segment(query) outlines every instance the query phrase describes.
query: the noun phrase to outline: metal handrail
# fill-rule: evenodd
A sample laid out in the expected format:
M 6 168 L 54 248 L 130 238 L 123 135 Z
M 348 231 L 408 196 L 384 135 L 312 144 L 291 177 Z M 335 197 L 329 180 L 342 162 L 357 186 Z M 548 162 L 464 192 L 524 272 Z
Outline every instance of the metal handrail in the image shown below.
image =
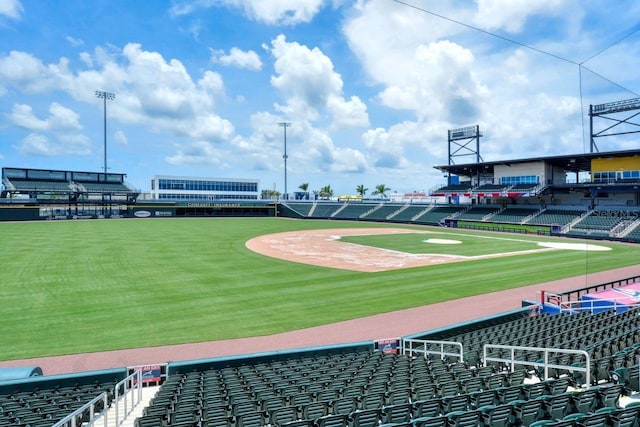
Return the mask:
M 142 389 L 143 383 L 141 370 L 136 370 L 130 375 L 115 385 L 114 409 L 115 413 L 115 425 L 120 426 L 125 419 L 142 400 Z M 120 410 L 122 407 L 123 415 L 122 420 L 120 420 Z M 123 390 L 122 395 L 120 392 L 121 388 Z
M 591 365 L 591 359 L 588 353 L 583 350 L 548 348 L 538 347 L 516 346 L 492 344 L 485 344 L 483 347 L 483 361 L 485 364 L 490 361 L 506 363 L 510 366 L 510 370 L 513 372 L 516 365 L 521 365 L 539 367 L 543 368 L 544 376 L 543 380 L 549 379 L 549 368 L 561 369 L 573 372 L 585 372 L 585 383 L 588 389 L 590 383 Z M 549 362 L 549 353 L 570 354 L 575 354 L 584 356 L 585 360 L 585 367 L 557 364 Z M 544 356 L 543 362 L 522 360 L 516 359 L 515 354 L 516 350 L 542 352 Z M 508 358 L 502 357 L 488 356 L 488 349 L 498 349 L 509 350 L 510 353 Z
M 103 415 L 103 422 L 104 427 L 108 427 L 108 418 L 107 414 L 108 400 L 108 392 L 104 392 L 84 405 L 51 426 L 54 427 L 67 427 L 65 426 L 75 427 L 84 423 L 83 418 L 85 411 L 89 410 L 89 416 L 88 425 L 92 425 L 98 416 Z M 103 404 L 103 412 L 98 412 L 95 411 L 96 404 L 101 401 Z
M 425 355 L 430 354 L 434 354 L 438 355 L 442 358 L 444 356 L 452 356 L 457 358 L 462 362 L 464 358 L 464 351 L 462 343 L 458 342 L 450 341 L 426 340 L 412 339 L 402 339 L 401 347 L 403 355 L 410 355 L 416 353 L 421 353 Z M 445 351 L 445 347 L 454 347 L 460 350 L 458 352 Z M 439 350 L 435 350 L 428 348 L 433 345 L 439 346 Z M 413 347 L 414 343 L 418 345 L 418 347 Z

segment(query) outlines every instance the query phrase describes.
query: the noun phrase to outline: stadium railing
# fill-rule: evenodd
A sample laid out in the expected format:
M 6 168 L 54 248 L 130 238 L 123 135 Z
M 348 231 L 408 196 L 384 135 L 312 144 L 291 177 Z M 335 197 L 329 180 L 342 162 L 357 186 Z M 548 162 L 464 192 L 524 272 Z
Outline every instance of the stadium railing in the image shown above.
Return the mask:
M 485 344 L 483 347 L 483 359 L 485 363 L 492 362 L 505 363 L 513 371 L 516 365 L 538 368 L 543 368 L 543 375 L 541 379 L 543 381 L 551 378 L 549 371 L 550 368 L 574 372 L 584 372 L 587 379 L 590 378 L 591 359 L 587 351 L 581 350 L 562 349 L 538 347 L 516 346 L 493 344 Z M 571 354 L 585 356 L 584 367 L 576 364 L 566 365 L 551 363 L 549 359 L 550 354 Z M 536 361 L 526 360 L 516 357 L 517 350 L 522 353 L 531 352 L 537 355 L 542 355 L 542 361 Z M 506 350 L 509 354 L 507 357 L 494 355 L 493 350 Z M 589 385 L 588 380 L 585 384 L 588 389 Z
M 416 354 L 422 354 L 425 358 L 428 355 L 437 355 L 444 359 L 451 357 L 456 358 L 460 361 L 464 361 L 464 351 L 462 343 L 458 342 L 434 340 L 402 339 L 401 346 L 401 351 L 403 355 Z M 452 348 L 459 351 L 448 351 L 444 348 Z

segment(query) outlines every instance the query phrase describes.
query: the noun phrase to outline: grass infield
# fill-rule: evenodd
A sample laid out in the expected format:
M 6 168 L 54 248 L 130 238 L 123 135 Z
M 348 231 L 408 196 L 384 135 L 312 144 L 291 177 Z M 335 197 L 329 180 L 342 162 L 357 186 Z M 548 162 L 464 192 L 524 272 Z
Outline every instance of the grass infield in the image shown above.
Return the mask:
M 162 219 L 0 223 L 0 284 L 2 329 L 0 335 L 0 360 L 14 359 L 204 341 L 270 334 L 546 281 L 636 264 L 640 256 L 640 246 L 595 242 L 613 249 L 604 253 L 562 250 L 376 273 L 365 273 L 311 266 L 274 259 L 251 252 L 245 246 L 246 240 L 263 234 L 317 228 L 404 227 L 392 224 L 277 219 L 201 219 Z M 430 245 L 429 250 L 463 250 L 467 255 L 505 251 L 506 244 L 529 248 L 536 245 L 527 241 L 547 241 L 553 238 L 405 226 L 409 228 L 438 231 L 437 237 L 464 241 L 458 245 Z M 395 236 L 368 236 L 366 244 L 408 251 L 416 246 L 428 246 L 421 242 L 395 242 Z M 483 237 L 513 237 L 517 243 Z

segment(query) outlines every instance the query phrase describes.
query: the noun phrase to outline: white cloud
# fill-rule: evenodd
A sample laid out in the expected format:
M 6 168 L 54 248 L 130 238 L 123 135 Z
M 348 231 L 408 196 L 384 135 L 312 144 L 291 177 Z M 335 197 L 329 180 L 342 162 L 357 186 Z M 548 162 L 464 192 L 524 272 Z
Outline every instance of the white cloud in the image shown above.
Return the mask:
M 332 129 L 347 127 L 361 127 L 368 126 L 369 122 L 367 110 L 367 106 L 357 96 L 353 96 L 348 100 L 338 96 L 333 95 L 327 98 L 327 108 L 333 118 Z
M 247 51 L 243 51 L 236 47 L 232 47 L 227 55 L 222 51 L 212 51 L 212 60 L 221 64 L 227 66 L 254 71 L 259 71 L 262 67 L 262 63 L 257 53 L 251 50 Z
M 191 143 L 180 145 L 178 147 L 175 155 L 166 157 L 165 160 L 170 164 L 183 166 L 186 165 L 211 165 L 220 166 L 224 157 L 220 150 L 210 143 L 206 141 L 196 141 Z
M 16 20 L 20 19 L 24 9 L 22 5 L 19 0 L 2 0 L 0 3 L 0 16 L 5 16 L 12 19 Z
M 223 6 L 242 10 L 248 18 L 271 25 L 293 25 L 310 22 L 313 18 L 320 10 L 323 5 L 323 0 L 274 0 L 266 1 L 244 0 L 189 0 L 177 3 L 170 9 L 170 13 L 175 16 L 189 15 L 200 9 Z
M 90 54 L 86 52 L 81 52 L 79 55 L 81 61 L 88 67 L 92 68 L 93 66 L 93 60 Z
M 119 130 L 114 133 L 114 137 L 116 142 L 121 145 L 128 145 L 128 140 L 125 133 L 123 131 Z
M 441 19 L 384 1 L 373 0 L 358 4 L 357 12 L 345 21 L 343 31 L 351 48 L 358 56 L 374 87 L 381 87 L 377 99 L 381 105 L 398 112 L 407 111 L 415 117 L 414 121 L 405 120 L 395 125 L 365 132 L 362 139 L 369 164 L 395 175 L 404 170 L 421 171 L 436 178 L 430 167 L 437 164 L 447 164 L 447 129 L 478 124 L 485 135 L 481 144 L 481 155 L 486 160 L 583 151 L 577 66 L 510 43 L 491 45 L 493 38 Z M 474 17 L 491 10 L 503 9 L 484 21 L 488 27 L 511 31 L 520 31 L 530 18 L 545 15 L 560 19 L 559 11 L 576 2 L 557 0 L 531 2 L 519 9 L 511 5 L 522 2 L 478 1 L 478 15 L 471 9 L 455 8 L 453 2 L 437 3 L 438 13 L 466 22 L 474 22 Z M 474 162 L 475 158 L 459 158 L 459 162 Z M 566 17 L 566 21 L 575 26 L 575 17 Z M 580 47 L 591 45 L 588 41 L 581 40 Z M 558 45 L 562 52 L 572 47 Z
M 516 33 L 521 31 L 528 18 L 533 15 L 543 15 L 552 16 L 557 14 L 571 5 L 575 4 L 576 0 L 538 0 L 534 1 L 526 0 L 476 0 L 478 7 L 475 23 L 483 28 L 491 30 L 503 29 L 511 33 Z
M 116 99 L 108 102 L 108 113 L 111 118 L 122 122 L 148 126 L 151 131 L 174 134 L 208 142 L 228 142 L 233 136 L 234 128 L 231 123 L 214 112 L 216 98 L 224 98 L 224 84 L 220 75 L 210 70 L 205 70 L 198 80 L 194 81 L 182 62 L 175 59 L 165 60 L 161 54 L 143 50 L 140 45 L 131 43 L 125 46 L 121 51 L 98 48 L 92 55 L 88 53 L 81 54 L 81 60 L 87 65 L 95 64 L 98 68 L 75 72 L 69 70 L 67 59 L 63 58 L 56 64 L 43 64 L 41 60 L 24 52 L 13 51 L 0 59 L 0 77 L 4 83 L 29 93 L 41 93 L 55 89 L 65 91 L 76 100 L 99 105 L 101 100 L 96 100 L 94 90 L 105 90 L 116 93 Z M 31 130 L 46 129 L 55 126 L 79 126 L 79 116 L 55 103 L 51 106 L 49 119 L 37 119 L 28 106 L 20 105 L 15 107 L 12 116 L 13 123 Z M 29 152 L 40 151 L 43 141 L 32 136 L 25 144 L 23 149 Z M 56 153 L 61 150 L 48 150 L 47 154 Z M 183 157 L 183 162 L 195 157 Z
M 49 137 L 42 134 L 31 133 L 13 147 L 19 152 L 26 155 L 34 155 L 51 157 L 56 156 L 79 155 L 86 155 L 90 154 L 92 145 L 90 141 L 82 135 L 62 135 L 57 137 L 53 135 Z
M 29 53 L 17 51 L 11 51 L 8 55 L 0 58 L 0 80 L 5 86 L 13 85 L 28 93 L 39 93 L 50 90 L 59 88 L 63 82 L 60 73 L 64 73 L 66 69 L 66 61 L 63 57 L 58 64 L 52 64 L 46 66 L 37 58 Z
M 30 106 L 23 104 L 15 104 L 8 118 L 13 124 L 29 131 L 28 135 L 13 147 L 23 154 L 30 154 L 46 156 L 81 155 L 87 155 L 91 153 L 92 143 L 86 136 L 81 133 L 82 127 L 79 122 L 79 115 L 73 111 L 57 103 L 52 103 L 49 108 L 49 116 L 45 118 L 37 118 Z
M 73 46 L 76 47 L 81 46 L 85 43 L 84 42 L 82 39 L 78 39 L 71 36 L 66 36 L 66 40 Z
M 57 103 L 52 103 L 49 108 L 50 117 L 44 119 L 40 119 L 35 116 L 30 106 L 23 104 L 15 104 L 9 117 L 14 124 L 20 127 L 33 131 L 48 131 L 52 132 L 61 131 L 80 131 L 82 127 L 79 122 L 79 117 L 77 113 Z
M 271 76 L 271 83 L 281 94 L 285 99 L 290 108 L 286 106 L 282 107 L 283 111 L 289 110 L 308 120 L 317 120 L 325 110 L 329 112 L 335 126 L 368 126 L 368 117 L 364 103 L 356 96 L 352 96 L 348 101 L 343 98 L 343 82 L 341 76 L 334 69 L 332 61 L 317 47 L 311 49 L 296 42 L 287 42 L 284 35 L 280 35 L 272 41 L 271 51 L 275 59 L 274 68 L 277 76 Z

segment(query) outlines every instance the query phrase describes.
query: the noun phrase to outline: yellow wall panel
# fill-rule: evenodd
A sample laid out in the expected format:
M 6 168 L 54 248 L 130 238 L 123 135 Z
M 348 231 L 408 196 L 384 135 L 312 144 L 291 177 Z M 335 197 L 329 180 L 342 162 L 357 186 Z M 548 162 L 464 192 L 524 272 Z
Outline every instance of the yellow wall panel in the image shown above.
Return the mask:
M 591 172 L 613 171 L 640 170 L 640 157 L 636 157 L 632 156 L 633 157 L 609 158 L 605 158 L 593 159 L 591 162 Z

